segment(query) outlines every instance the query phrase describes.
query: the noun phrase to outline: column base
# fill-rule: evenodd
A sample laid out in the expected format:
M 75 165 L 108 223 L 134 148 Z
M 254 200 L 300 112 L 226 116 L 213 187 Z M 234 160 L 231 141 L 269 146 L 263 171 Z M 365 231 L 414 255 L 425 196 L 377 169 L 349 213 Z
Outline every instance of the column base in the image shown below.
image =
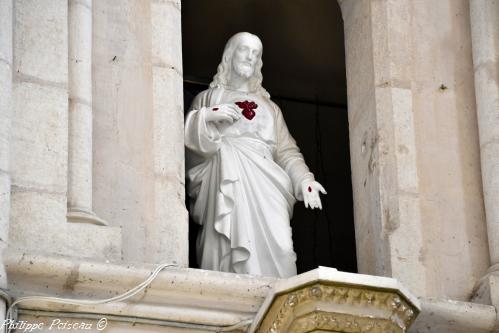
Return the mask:
M 94 213 L 92 211 L 88 211 L 83 209 L 75 208 L 68 208 L 67 218 L 68 222 L 75 223 L 85 223 L 99 225 L 103 226 L 107 226 L 108 224 L 107 222 L 100 218 Z
M 475 287 L 472 295 L 470 301 L 476 303 L 487 305 L 491 305 L 495 307 L 497 312 L 499 308 L 499 270 L 498 272 L 499 265 L 496 264 L 490 268 L 485 276 L 479 281 Z M 494 328 L 494 332 L 499 331 L 499 321 L 497 320 Z
M 482 304 L 489 305 L 493 305 L 499 308 L 499 272 L 495 270 L 491 270 L 496 266 L 490 268 L 487 273 L 476 285 L 472 294 L 471 299 L 472 302 Z

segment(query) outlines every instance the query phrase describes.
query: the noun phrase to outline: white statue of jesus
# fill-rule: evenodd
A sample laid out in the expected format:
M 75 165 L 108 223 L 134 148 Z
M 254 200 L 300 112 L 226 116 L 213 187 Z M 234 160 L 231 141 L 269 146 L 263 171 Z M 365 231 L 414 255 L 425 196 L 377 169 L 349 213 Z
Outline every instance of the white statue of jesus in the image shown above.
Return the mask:
M 271 101 L 270 96 L 262 86 L 262 43 L 258 37 L 242 31 L 230 38 L 225 47 L 221 63 L 210 87 L 196 96 L 185 121 L 185 144 L 187 148 L 187 164 L 188 194 L 192 198 L 191 215 L 196 222 L 202 225 L 197 244 L 197 256 L 202 269 L 266 276 L 288 277 L 296 274 L 296 255 L 293 249 L 290 221 L 295 200 L 303 200 L 306 207 L 322 209 L 319 192 L 326 193 L 323 187 L 315 181 L 286 125 L 279 107 Z

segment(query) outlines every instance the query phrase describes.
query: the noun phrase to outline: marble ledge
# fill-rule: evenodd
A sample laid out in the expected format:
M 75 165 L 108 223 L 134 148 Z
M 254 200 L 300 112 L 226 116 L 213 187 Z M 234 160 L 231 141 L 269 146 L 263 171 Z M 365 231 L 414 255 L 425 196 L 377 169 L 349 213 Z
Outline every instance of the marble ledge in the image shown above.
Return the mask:
M 421 312 L 408 333 L 489 333 L 498 332 L 497 327 L 497 316 L 495 307 L 493 306 L 474 303 L 432 298 L 421 299 Z
M 480 333 L 493 332 L 496 322 L 496 309 L 492 306 L 447 300 L 439 300 L 428 298 L 415 298 L 396 279 L 340 272 L 330 268 L 321 267 L 312 271 L 287 279 L 267 278 L 186 268 L 169 267 L 162 271 L 147 290 L 126 301 L 93 306 L 60 305 L 43 301 L 32 301 L 21 304 L 20 308 L 27 310 L 72 313 L 85 313 L 89 314 L 94 313 L 122 316 L 208 325 L 228 326 L 247 320 L 259 321 L 259 317 L 264 314 L 271 301 L 270 295 L 276 292 L 283 293 L 292 292 L 297 285 L 310 286 L 318 282 L 332 283 L 336 285 L 397 292 L 405 301 L 418 307 L 422 310 L 408 333 L 422 333 L 430 332 L 449 333 Z M 16 297 L 38 295 L 45 295 L 97 300 L 112 297 L 131 289 L 146 279 L 157 266 L 150 264 L 137 264 L 107 263 L 67 257 L 44 256 L 24 253 L 8 253 L 4 259 L 9 281 L 9 291 Z
M 178 321 L 190 323 L 226 326 L 254 317 L 268 292 L 276 279 L 201 270 L 197 269 L 168 267 L 161 272 L 146 291 L 142 292 L 125 302 L 112 303 L 95 306 L 83 306 L 63 305 L 41 301 L 32 301 L 21 304 L 20 308 L 32 310 L 84 313 L 100 313 L 121 316 L 129 316 L 171 321 Z M 9 283 L 9 291 L 16 297 L 39 295 L 98 300 L 116 296 L 134 287 L 146 279 L 157 266 L 150 264 L 123 264 L 99 262 L 67 257 L 52 257 L 21 253 L 9 253 L 4 257 Z

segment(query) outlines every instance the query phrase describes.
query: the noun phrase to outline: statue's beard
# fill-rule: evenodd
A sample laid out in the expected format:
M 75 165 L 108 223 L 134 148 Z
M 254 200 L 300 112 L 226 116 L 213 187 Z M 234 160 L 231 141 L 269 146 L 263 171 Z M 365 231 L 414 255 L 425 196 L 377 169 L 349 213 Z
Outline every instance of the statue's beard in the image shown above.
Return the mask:
M 234 66 L 234 70 L 236 74 L 244 78 L 249 79 L 253 75 L 254 71 L 254 66 L 253 66 L 249 64 L 241 63 L 239 63 Z

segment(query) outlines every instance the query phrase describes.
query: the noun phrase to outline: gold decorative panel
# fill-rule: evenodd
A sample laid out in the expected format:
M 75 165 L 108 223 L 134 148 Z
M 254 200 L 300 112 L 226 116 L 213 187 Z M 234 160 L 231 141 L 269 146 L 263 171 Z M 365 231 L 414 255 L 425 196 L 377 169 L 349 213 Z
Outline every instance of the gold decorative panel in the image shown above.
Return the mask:
M 276 294 L 256 332 L 261 333 L 303 333 L 307 332 L 388 333 L 404 333 L 413 322 L 419 311 L 415 305 L 411 303 L 398 290 L 384 290 L 370 286 L 351 286 L 343 284 L 336 285 L 330 282 L 317 282 L 306 286 L 299 287 L 293 290 Z

